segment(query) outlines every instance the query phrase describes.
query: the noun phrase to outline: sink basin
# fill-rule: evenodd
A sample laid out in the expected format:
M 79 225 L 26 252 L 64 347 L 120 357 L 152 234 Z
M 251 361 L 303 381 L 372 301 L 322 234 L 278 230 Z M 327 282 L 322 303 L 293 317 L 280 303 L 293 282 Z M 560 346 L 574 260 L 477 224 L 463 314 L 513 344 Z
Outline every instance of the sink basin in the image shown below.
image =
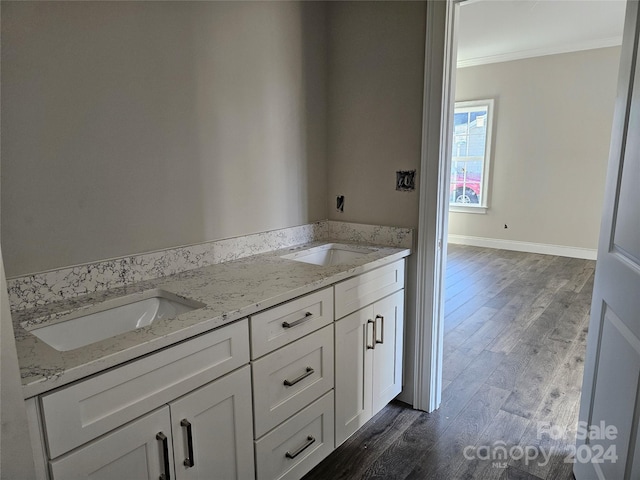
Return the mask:
M 117 335 L 144 327 L 159 319 L 172 318 L 183 313 L 206 306 L 193 300 L 182 298 L 163 290 L 155 289 L 106 301 L 81 312 L 77 312 L 45 326 L 37 326 L 25 328 L 31 333 L 58 351 L 67 351 L 82 347 Z
M 364 247 L 351 247 L 339 244 L 328 244 L 320 246 L 306 249 L 282 256 L 281 258 L 323 266 L 329 266 L 350 263 L 376 251 L 376 249 Z

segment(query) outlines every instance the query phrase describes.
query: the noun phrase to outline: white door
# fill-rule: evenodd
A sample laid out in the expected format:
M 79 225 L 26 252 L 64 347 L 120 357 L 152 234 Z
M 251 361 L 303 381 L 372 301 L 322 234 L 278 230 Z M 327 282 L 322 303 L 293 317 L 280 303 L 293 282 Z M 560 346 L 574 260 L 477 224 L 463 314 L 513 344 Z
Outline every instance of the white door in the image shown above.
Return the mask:
M 373 354 L 374 361 L 373 366 L 373 416 L 377 413 L 402 391 L 402 378 L 403 346 L 404 289 L 379 301 L 374 304 L 375 322 L 375 331 L 376 339 Z
M 372 373 L 374 340 L 373 335 L 373 307 L 369 306 L 355 312 L 336 322 L 335 327 L 335 365 L 341 366 L 335 370 L 335 447 L 340 445 L 372 417 Z
M 165 406 L 118 429 L 58 459 L 50 462 L 53 480 L 102 480 L 125 479 L 154 480 L 161 478 L 173 478 L 173 461 L 169 413 L 169 408 Z
M 241 369 L 217 380 L 175 401 L 170 404 L 174 449 L 176 479 L 198 479 L 202 480 L 214 478 L 222 480 L 254 479 L 253 431 L 251 405 L 251 390 L 250 367 L 246 366 Z
M 638 427 L 640 412 L 640 198 L 638 194 L 640 186 L 640 66 L 636 64 L 638 43 L 638 1 L 630 0 L 627 7 L 618 92 L 614 121 L 603 216 L 591 313 L 580 414 L 574 471 L 577 480 L 598 479 L 640 479 L 640 439 Z

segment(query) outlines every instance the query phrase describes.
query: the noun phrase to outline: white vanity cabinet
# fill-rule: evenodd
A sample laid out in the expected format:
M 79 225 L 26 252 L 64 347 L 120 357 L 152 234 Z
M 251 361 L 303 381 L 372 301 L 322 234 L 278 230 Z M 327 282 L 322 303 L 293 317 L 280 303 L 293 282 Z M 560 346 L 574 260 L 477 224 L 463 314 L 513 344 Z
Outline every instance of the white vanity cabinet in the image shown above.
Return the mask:
M 254 420 L 256 463 L 256 479 L 261 480 L 298 480 L 334 450 L 334 360 L 333 287 L 328 287 L 257 314 L 250 318 L 252 334 L 252 366 L 254 401 Z
M 278 305 L 235 322 L 27 400 L 31 434 L 34 444 L 39 478 L 54 480 L 170 479 L 263 480 L 299 480 L 401 392 L 404 325 L 404 258 Z
M 210 478 L 213 471 L 218 479 L 252 479 L 254 474 L 251 421 L 250 368 L 246 366 L 197 390 L 94 441 L 50 462 L 50 468 L 53 480 L 144 479 L 154 480 L 159 478 L 192 479 Z
M 402 391 L 402 372 L 404 325 L 404 261 L 400 261 L 336 285 L 336 310 L 348 314 L 335 323 L 335 359 L 337 367 L 335 381 L 335 426 L 336 448 Z
M 43 426 L 42 432 L 52 479 L 171 478 L 184 479 L 209 477 L 213 471 L 219 479 L 254 479 L 254 465 L 248 323 L 245 319 L 186 341 L 180 344 L 55 391 L 42 395 L 39 400 Z

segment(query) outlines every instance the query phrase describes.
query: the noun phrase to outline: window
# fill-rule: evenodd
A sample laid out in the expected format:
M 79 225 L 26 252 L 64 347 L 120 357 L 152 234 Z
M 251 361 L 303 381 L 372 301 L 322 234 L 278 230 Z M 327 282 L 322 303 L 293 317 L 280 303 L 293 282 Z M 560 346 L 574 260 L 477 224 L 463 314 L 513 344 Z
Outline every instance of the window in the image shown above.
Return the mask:
M 489 169 L 491 146 L 491 135 L 493 100 L 485 100 L 455 103 L 451 176 L 450 183 L 450 204 L 451 210 L 484 213 L 487 207 Z

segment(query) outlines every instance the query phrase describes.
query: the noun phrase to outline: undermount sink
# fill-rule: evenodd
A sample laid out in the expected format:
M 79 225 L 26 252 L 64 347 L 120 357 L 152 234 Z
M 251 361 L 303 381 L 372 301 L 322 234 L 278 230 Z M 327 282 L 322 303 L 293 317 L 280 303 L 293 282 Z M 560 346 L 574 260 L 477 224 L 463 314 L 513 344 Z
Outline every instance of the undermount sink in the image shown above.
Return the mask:
M 365 247 L 351 247 L 334 243 L 324 245 L 301 250 L 287 255 L 281 256 L 281 258 L 323 266 L 330 266 L 350 263 L 376 251 L 376 249 Z
M 82 347 L 117 335 L 144 327 L 159 319 L 173 318 L 183 313 L 204 307 L 202 303 L 180 297 L 162 290 L 155 289 L 140 293 L 125 296 L 103 302 L 82 312 L 77 312 L 45 326 L 28 327 L 23 325 L 28 331 L 58 351 L 67 351 Z

